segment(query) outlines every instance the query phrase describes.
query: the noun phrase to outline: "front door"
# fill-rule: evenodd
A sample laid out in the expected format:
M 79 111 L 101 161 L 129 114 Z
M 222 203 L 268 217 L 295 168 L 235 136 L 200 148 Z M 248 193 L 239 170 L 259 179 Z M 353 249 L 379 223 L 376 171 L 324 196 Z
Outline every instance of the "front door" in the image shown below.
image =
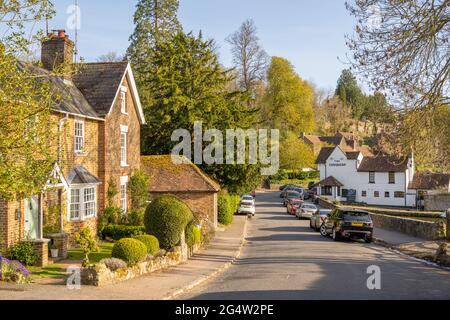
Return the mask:
M 39 221 L 40 211 L 39 200 L 39 196 L 34 196 L 25 200 L 24 203 L 25 208 L 24 209 L 24 226 L 25 238 L 29 240 L 37 240 L 39 235 L 39 227 L 40 229 Z

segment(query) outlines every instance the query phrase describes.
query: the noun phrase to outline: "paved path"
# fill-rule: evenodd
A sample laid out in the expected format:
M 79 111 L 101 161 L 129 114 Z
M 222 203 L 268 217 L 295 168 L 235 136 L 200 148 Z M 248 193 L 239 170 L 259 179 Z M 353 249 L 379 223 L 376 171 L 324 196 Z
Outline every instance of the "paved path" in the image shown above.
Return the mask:
M 427 240 L 411 236 L 397 232 L 385 229 L 379 228 L 375 228 L 374 232 L 374 236 L 377 238 L 382 240 L 387 243 L 395 246 L 398 245 L 409 243 L 423 242 Z
M 266 193 L 258 195 L 257 217 L 249 223 L 247 242 L 241 256 L 232 267 L 215 279 L 178 298 L 183 299 L 210 299 L 214 300 L 243 299 L 258 299 L 263 300 L 294 299 L 450 299 L 450 272 L 430 266 L 375 244 L 368 245 L 362 242 L 334 242 L 330 239 L 322 237 L 310 229 L 308 221 L 300 221 L 286 214 L 286 210 L 281 206 L 278 193 Z M 368 267 L 373 265 L 381 267 L 381 290 L 371 290 L 367 289 Z
M 192 285 L 207 278 L 212 274 L 230 265 L 238 253 L 242 243 L 247 217 L 236 217 L 234 222 L 226 231 L 218 232 L 214 240 L 208 245 L 208 249 L 202 251 L 187 263 L 164 271 L 111 286 L 99 288 L 84 286 L 79 290 L 68 290 L 65 285 L 36 285 L 20 286 L 0 285 L 0 300 L 8 299 L 15 300 L 30 300 L 34 299 L 51 300 L 65 300 L 69 299 L 88 300 L 113 300 L 117 299 L 126 300 L 132 299 L 143 300 L 159 300 L 169 297 L 181 289 Z

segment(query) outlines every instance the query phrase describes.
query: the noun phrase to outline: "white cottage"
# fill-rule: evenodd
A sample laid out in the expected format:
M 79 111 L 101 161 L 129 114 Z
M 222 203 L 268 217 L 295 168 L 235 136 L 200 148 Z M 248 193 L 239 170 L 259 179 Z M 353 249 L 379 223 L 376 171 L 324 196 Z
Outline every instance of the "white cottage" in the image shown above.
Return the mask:
M 322 148 L 319 154 L 317 162 L 321 180 L 317 185 L 319 195 L 326 196 L 336 200 L 362 203 L 366 203 L 372 205 L 412 207 L 416 206 L 417 193 L 409 191 L 409 186 L 413 182 L 415 174 L 415 167 L 413 155 L 402 159 L 381 155 L 377 156 L 360 150 L 346 151 L 340 146 Z

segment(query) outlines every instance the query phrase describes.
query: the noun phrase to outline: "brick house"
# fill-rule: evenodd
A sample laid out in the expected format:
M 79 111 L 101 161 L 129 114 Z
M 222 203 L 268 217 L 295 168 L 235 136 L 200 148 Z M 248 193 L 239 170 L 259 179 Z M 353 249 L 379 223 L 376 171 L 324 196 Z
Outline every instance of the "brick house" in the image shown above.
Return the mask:
M 132 71 L 128 62 L 88 63 L 81 65 L 79 72 L 73 76 L 53 77 L 49 71 L 65 62 L 72 62 L 74 44 L 62 30 L 50 35 L 42 44 L 41 60 L 44 68 L 33 68 L 33 72 L 50 79 L 61 96 L 62 101 L 54 107 L 52 115 L 54 126 L 48 129 L 59 133 L 59 145 L 54 147 L 58 160 L 54 167 L 52 183 L 44 187 L 43 192 L 28 199 L 18 199 L 8 202 L 0 200 L 0 249 L 7 247 L 16 242 L 25 239 L 33 240 L 42 255 L 41 265 L 46 265 L 48 248 L 43 229 L 46 217 L 54 209 L 59 212 L 59 232 L 64 238 L 84 227 L 89 227 L 95 234 L 98 214 L 105 208 L 107 199 L 106 195 L 110 182 L 114 183 L 120 191 L 115 200 L 115 205 L 126 212 L 130 203 L 127 194 L 127 182 L 133 172 L 140 169 L 140 128 L 145 121 Z M 59 253 L 65 255 L 64 249 Z
M 175 164 L 170 155 L 166 156 L 143 156 L 141 159 L 141 169 L 150 177 L 150 195 L 152 199 L 156 198 L 165 194 L 169 194 L 174 195 L 183 200 L 190 208 L 204 226 L 209 221 L 215 230 L 218 225 L 218 195 L 220 191 L 220 185 L 208 176 L 194 164 L 186 158 L 182 158 L 182 164 Z

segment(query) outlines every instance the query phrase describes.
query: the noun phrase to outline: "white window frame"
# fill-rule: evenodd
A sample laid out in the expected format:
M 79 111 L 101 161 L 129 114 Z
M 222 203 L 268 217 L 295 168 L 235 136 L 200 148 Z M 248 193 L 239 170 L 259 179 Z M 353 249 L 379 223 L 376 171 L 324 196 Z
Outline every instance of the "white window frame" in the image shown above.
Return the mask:
M 128 208 L 128 204 L 127 200 L 128 200 L 127 196 L 127 192 L 128 182 L 129 180 L 127 176 L 125 176 L 120 178 L 120 207 L 123 214 L 127 214 Z
M 128 126 L 125 126 L 121 125 L 120 136 L 120 161 L 121 167 L 128 167 Z M 124 145 L 123 143 L 124 140 Z
M 81 194 L 80 189 L 72 188 L 74 189 L 70 189 L 69 196 L 69 203 L 68 208 L 69 212 L 68 213 L 69 217 L 69 221 L 80 220 L 82 211 L 81 196 Z M 78 195 L 72 195 L 73 192 L 74 194 L 76 190 L 77 191 Z M 77 210 L 71 210 L 76 206 L 77 206 Z M 74 212 L 78 212 L 77 213 L 76 215 L 71 214 Z M 75 196 L 77 199 L 77 201 L 74 201 Z
M 121 86 L 120 93 L 120 97 L 121 113 L 127 115 L 128 115 L 127 108 L 127 87 L 123 86 Z
M 85 121 L 82 119 L 76 119 L 74 123 L 74 150 L 75 154 L 79 155 L 84 154 L 85 148 Z M 78 128 L 77 130 L 77 125 L 81 125 L 82 126 L 81 131 L 81 135 L 77 134 Z M 81 139 L 81 148 L 77 147 L 79 146 L 77 139 Z
M 97 217 L 98 199 L 98 194 L 97 185 L 83 185 L 77 186 L 75 185 L 70 187 L 68 201 L 68 221 L 84 221 L 93 218 Z M 72 201 L 72 191 L 78 191 L 78 202 L 74 203 Z M 72 215 L 73 210 L 72 209 L 73 205 L 78 205 L 78 214 L 75 216 Z M 93 200 L 87 199 L 87 192 L 94 190 Z M 88 209 L 88 205 L 93 205 L 93 206 Z M 90 211 L 93 213 L 88 213 Z

